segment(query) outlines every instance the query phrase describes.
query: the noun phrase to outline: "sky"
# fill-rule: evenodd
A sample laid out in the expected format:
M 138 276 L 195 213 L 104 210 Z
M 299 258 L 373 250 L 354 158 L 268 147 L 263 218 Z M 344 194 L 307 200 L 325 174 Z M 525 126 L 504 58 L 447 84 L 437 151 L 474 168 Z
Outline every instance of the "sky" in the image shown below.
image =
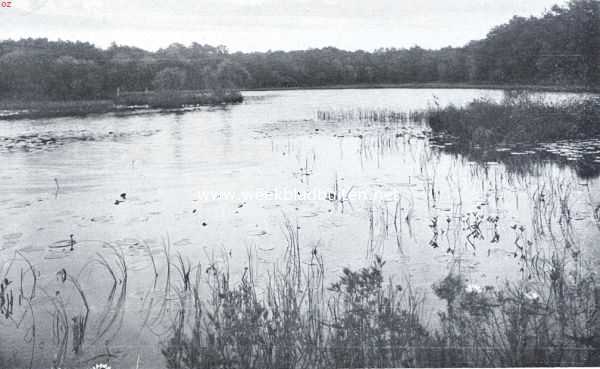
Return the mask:
M 483 38 L 492 27 L 508 21 L 514 15 L 526 16 L 539 15 L 556 3 L 564 6 L 564 0 L 125 0 L 12 0 L 10 8 L 0 7 L 0 39 L 32 37 L 42 37 L 53 39 L 88 41 L 104 48 L 115 42 L 121 45 L 137 46 L 149 50 L 156 50 L 175 42 L 187 45 L 193 42 L 214 45 L 226 45 L 230 51 L 294 50 L 332 46 L 348 50 L 372 50 L 382 47 L 410 47 L 416 45 L 426 48 L 439 48 L 447 46 L 462 46 L 471 40 Z

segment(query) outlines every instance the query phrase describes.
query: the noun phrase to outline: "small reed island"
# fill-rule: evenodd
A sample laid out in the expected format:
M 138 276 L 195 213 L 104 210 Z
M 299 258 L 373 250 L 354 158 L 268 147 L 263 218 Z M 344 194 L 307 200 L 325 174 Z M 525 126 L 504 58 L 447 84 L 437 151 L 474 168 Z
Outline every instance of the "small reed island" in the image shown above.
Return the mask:
M 471 102 L 464 107 L 457 107 L 452 105 L 444 107 L 437 105 L 426 112 L 426 120 L 434 133 L 443 133 L 454 137 L 463 143 L 473 145 L 486 146 L 502 144 L 551 142 L 556 140 L 577 139 L 600 136 L 600 96 L 594 95 L 577 97 L 560 101 L 549 101 L 541 97 L 536 97 L 524 91 L 506 91 L 503 101 L 495 101 L 487 99 L 478 99 Z
M 0 103 L 0 120 L 8 120 L 79 116 L 94 114 L 128 112 L 146 109 L 177 109 L 240 103 L 244 100 L 239 90 L 233 89 L 225 90 L 160 90 L 137 92 L 119 92 L 111 99 L 60 101 L 12 101 Z

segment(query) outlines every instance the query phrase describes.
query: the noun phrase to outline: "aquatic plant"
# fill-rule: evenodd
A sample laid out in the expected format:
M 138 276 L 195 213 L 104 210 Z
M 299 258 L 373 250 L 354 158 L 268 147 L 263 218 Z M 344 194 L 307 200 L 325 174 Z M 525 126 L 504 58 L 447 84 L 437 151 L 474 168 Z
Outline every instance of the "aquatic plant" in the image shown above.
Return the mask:
M 367 109 L 355 108 L 357 109 L 333 110 L 318 110 L 316 114 L 318 120 L 332 122 L 361 122 L 367 124 L 403 123 L 420 121 L 424 116 L 422 112 L 418 111 L 413 111 L 405 112 L 392 110 L 387 108 L 373 109 Z
M 489 99 L 476 99 L 464 107 L 451 106 L 430 108 L 426 114 L 426 121 L 434 132 L 449 134 L 457 138 L 462 142 L 474 145 L 496 145 L 500 144 L 548 142 L 574 138 L 587 138 L 591 136 L 600 135 L 600 98 L 592 97 L 573 99 L 560 102 L 549 102 L 540 98 L 536 99 L 525 93 L 508 94 L 500 103 Z

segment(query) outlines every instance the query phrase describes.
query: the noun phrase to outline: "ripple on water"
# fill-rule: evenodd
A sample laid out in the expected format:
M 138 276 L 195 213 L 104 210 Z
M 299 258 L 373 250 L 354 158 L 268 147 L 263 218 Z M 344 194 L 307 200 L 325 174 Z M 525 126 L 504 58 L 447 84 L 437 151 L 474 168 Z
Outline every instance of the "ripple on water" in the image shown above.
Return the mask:
M 22 237 L 23 233 L 17 232 L 13 233 L 9 233 L 2 236 L 2 238 L 8 241 L 14 241 L 19 239 Z
M 182 247 L 192 245 L 192 241 L 188 238 L 184 238 L 173 242 L 173 246 L 180 247 Z
M 122 238 L 124 239 L 120 239 L 113 241 L 113 244 L 118 247 L 129 248 L 136 248 L 140 249 L 145 248 L 145 247 L 142 242 L 141 243 L 138 239 L 130 238 Z
M 20 150 L 29 152 L 36 151 L 44 151 L 54 149 L 63 145 L 78 142 L 82 142 L 116 140 L 126 139 L 135 136 L 150 136 L 161 131 L 157 129 L 153 130 L 144 130 L 128 132 L 118 132 L 110 131 L 101 133 L 84 130 L 55 131 L 39 132 L 8 137 L 0 137 L 0 152 L 12 152 Z

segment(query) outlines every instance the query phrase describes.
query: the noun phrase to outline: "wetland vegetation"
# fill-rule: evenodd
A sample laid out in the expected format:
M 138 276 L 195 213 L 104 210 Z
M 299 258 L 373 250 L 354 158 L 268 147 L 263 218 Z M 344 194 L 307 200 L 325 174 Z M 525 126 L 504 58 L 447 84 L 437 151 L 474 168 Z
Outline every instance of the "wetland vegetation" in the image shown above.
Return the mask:
M 0 120 L 11 120 L 45 118 L 62 117 L 78 117 L 95 114 L 115 113 L 119 114 L 154 109 L 185 109 L 189 110 L 203 106 L 214 106 L 239 103 L 243 102 L 243 96 L 238 90 L 204 91 L 190 91 L 160 90 L 158 91 L 136 92 L 124 92 L 110 100 L 84 100 L 62 101 L 37 101 L 29 102 L 13 101 L 0 103 Z
M 196 281 L 189 279 L 191 263 L 178 262 L 181 279 L 178 294 L 179 307 L 172 334 L 162 350 L 169 368 L 236 368 L 421 367 L 592 366 L 600 363 L 600 289 L 595 272 L 571 251 L 558 250 L 545 260 L 539 254 L 523 249 L 514 253 L 523 264 L 523 280 L 497 286 L 468 283 L 462 275 L 453 272 L 430 287 L 445 304 L 436 323 L 432 322 L 423 309 L 424 293 L 413 288 L 409 279 L 399 284 L 383 275 L 384 260 L 375 255 L 371 265 L 357 270 L 344 269 L 338 280 L 328 285 L 324 281 L 324 262 L 315 248 L 309 260 L 299 260 L 298 229 L 288 224 L 290 242 L 281 266 L 273 270 L 264 286 L 256 286 L 252 266 L 252 253 L 240 281 L 233 283 L 226 265 L 196 271 Z M 209 292 L 203 295 L 200 291 L 201 281 L 205 281 Z
M 551 102 L 533 98 L 528 93 L 507 91 L 503 100 L 499 102 L 485 99 L 472 101 L 466 107 L 447 106 L 443 108 L 432 108 L 426 112 L 426 120 L 433 132 L 449 134 L 464 143 L 481 146 L 529 143 L 553 142 L 559 140 L 582 139 L 600 136 L 600 97 L 594 96 L 557 102 Z

